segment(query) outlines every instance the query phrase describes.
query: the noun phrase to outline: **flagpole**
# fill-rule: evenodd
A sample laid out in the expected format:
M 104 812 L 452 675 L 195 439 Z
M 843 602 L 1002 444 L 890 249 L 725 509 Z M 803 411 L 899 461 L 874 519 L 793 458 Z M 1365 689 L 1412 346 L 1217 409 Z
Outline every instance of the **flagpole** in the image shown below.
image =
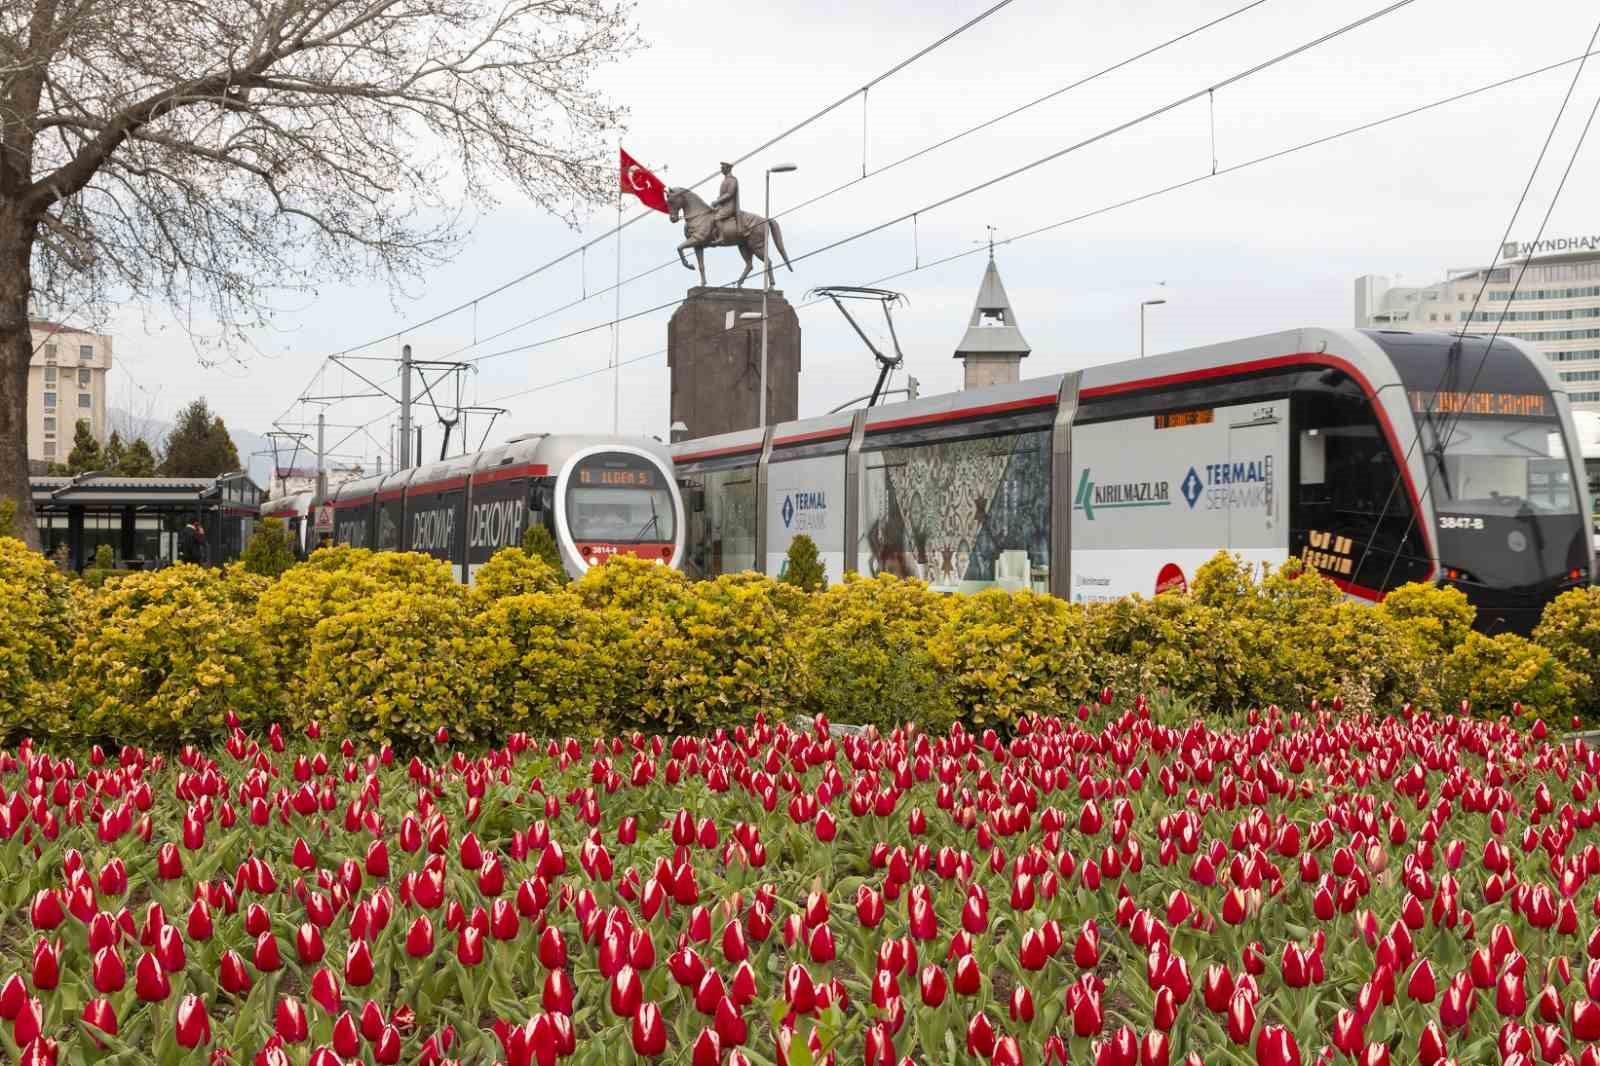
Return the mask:
M 623 209 L 623 191 L 619 183 L 617 199 L 617 235 L 615 305 L 613 327 L 613 343 L 612 358 L 614 375 L 613 404 L 613 435 L 620 434 L 620 315 L 622 268 L 622 246 L 621 225 Z

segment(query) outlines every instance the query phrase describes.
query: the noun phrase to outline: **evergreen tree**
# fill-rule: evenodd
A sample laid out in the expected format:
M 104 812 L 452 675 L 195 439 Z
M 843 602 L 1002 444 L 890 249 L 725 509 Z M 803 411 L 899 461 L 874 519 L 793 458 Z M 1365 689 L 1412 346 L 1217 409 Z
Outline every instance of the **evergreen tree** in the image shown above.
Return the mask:
M 113 430 L 103 449 L 101 460 L 104 469 L 111 472 L 120 473 L 125 457 L 126 449 L 119 432 Z
M 531 525 L 525 533 L 522 542 L 522 550 L 528 555 L 542 560 L 552 568 L 559 584 L 567 584 L 569 577 L 562 561 L 559 548 L 549 530 L 544 525 Z
M 815 542 L 808 535 L 799 534 L 792 540 L 783 569 L 781 580 L 808 592 L 818 592 L 826 589 L 827 581 L 824 564 L 820 561 Z
M 241 558 L 243 568 L 248 572 L 275 579 L 295 564 L 295 557 L 283 520 L 271 515 L 260 522 L 247 545 Z
M 68 472 L 73 475 L 103 469 L 102 463 L 101 446 L 94 436 L 88 421 L 79 419 L 76 424 L 73 446 L 67 460 Z
M 200 398 L 187 405 L 178 415 L 177 424 L 166 440 L 166 457 L 161 466 L 161 473 L 171 476 L 215 476 L 240 470 L 241 464 L 237 451 L 221 418 L 211 413 L 205 400 Z
M 118 468 L 119 474 L 129 477 L 149 477 L 155 475 L 157 467 L 156 459 L 150 445 L 142 438 L 136 438 L 125 450 Z

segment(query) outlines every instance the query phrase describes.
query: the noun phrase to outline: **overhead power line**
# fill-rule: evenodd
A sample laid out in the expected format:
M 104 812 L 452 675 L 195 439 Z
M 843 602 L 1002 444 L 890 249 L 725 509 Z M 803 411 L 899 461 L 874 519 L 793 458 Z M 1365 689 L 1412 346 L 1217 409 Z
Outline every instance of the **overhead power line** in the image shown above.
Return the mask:
M 1467 315 L 1467 325 L 1473 321 L 1497 263 L 1514 228 L 1582 76 L 1587 60 L 1600 36 L 1600 22 L 1596 22 L 1584 55 L 1579 62 L 1490 261 Z M 1433 406 L 1453 369 L 1448 364 L 1416 424 L 1416 432 L 1396 470 L 1396 476 L 1378 518 L 1380 525 L 1387 516 L 1413 454 L 1421 440 L 1425 424 L 1434 431 L 1440 450 L 1448 444 L 1461 417 L 1458 412 L 1454 420 L 1446 419 L 1442 427 L 1432 425 Z M 1600 108 L 1600 94 L 1574 146 L 1566 167 L 1541 221 L 1533 243 L 1537 247 Z M 1473 391 L 1513 304 L 1509 298 L 1496 321 L 1465 392 Z M 1433 477 L 1427 466 L 1428 454 L 1423 452 L 1424 478 L 1419 493 L 1419 504 L 1431 491 Z M 1524 258 L 1521 268 L 1509 291 L 1514 294 L 1518 290 L 1533 258 L 1530 254 Z M 1402 548 L 1417 522 L 1419 506 L 1409 517 L 1400 544 Z M 1400 557 L 1398 546 L 1392 555 L 1381 586 L 1387 584 Z M 1372 542 L 1370 537 L 1358 565 L 1364 563 L 1371 550 Z M 1464 325 L 1458 337 L 1463 340 L 1470 335 Z M 1442 471 L 1442 455 L 1438 460 Z
M 1582 54 L 1487 83 L 1325 135 L 1202 174 L 1042 225 L 996 242 L 1000 246 L 1005 246 L 1124 208 L 1188 188 L 1465 100 L 1579 63 L 1599 53 L 1591 49 Z M 611 371 L 613 367 L 609 365 L 572 375 L 492 398 L 489 403 L 499 403 L 570 384 Z M 987 251 L 987 245 L 962 251 L 873 279 L 865 284 L 878 285 Z M 664 347 L 623 360 L 619 365 L 628 366 L 667 354 Z M 795 305 L 797 311 L 821 304 L 820 299 Z
M 1250 2 L 1098 70 L 998 114 L 966 129 L 930 144 L 778 212 L 773 219 L 786 219 L 807 208 L 870 179 L 875 179 L 902 165 L 988 129 L 1015 116 L 1158 53 L 1260 6 L 1270 0 L 1252 0 Z M 476 338 L 440 357 L 451 358 L 530 326 L 604 295 L 680 264 L 674 257 L 621 280 L 617 284 L 586 292 L 579 298 L 548 309 L 481 338 Z
M 1395 0 L 1386 6 L 1254 65 L 1218 82 L 1206 86 L 986 180 L 791 258 L 790 263 L 798 263 L 832 251 L 1000 184 L 1168 113 L 1177 108 L 1262 72 L 1411 4 L 1416 0 Z M 548 338 L 491 352 L 467 361 L 475 364 L 571 339 L 681 305 L 684 299 L 672 300 Z
M 920 60 L 1009 5 L 1014 0 L 998 0 L 981 12 L 906 58 L 899 61 L 866 82 L 754 148 L 736 157 L 734 163 L 741 163 L 777 144 Z M 475 297 L 421 321 L 408 324 L 387 334 L 337 352 L 333 356 L 345 356 L 400 337 L 468 309 L 550 269 L 617 235 L 620 231 L 653 214 L 651 210 L 645 210 L 560 255 L 537 266 Z M 697 187 L 718 176 L 717 170 L 694 182 L 691 187 Z

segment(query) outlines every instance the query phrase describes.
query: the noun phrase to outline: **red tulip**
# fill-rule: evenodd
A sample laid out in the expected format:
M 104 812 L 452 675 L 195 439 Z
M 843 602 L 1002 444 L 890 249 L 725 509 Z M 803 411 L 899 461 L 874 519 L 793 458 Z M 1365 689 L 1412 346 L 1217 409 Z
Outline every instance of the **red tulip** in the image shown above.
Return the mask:
M 424 958 L 433 954 L 435 938 L 433 924 L 428 915 L 424 914 L 418 916 L 411 925 L 408 931 L 405 943 L 406 954 L 413 958 Z
M 36 942 L 32 957 L 32 984 L 37 991 L 54 990 L 59 982 L 60 970 L 60 945 L 52 943 L 42 937 Z
M 719 1036 L 725 1046 L 734 1047 L 744 1044 L 748 1035 L 748 1027 L 741 1013 L 730 998 L 725 996 L 718 1002 L 714 1016 L 714 1025 Z
M 943 1003 L 946 997 L 947 982 L 943 968 L 935 964 L 930 964 L 923 968 L 919 977 L 919 988 L 922 1001 L 927 1007 L 938 1007 Z
M 966 1034 L 966 1050 L 968 1054 L 987 1058 L 993 1054 L 996 1040 L 996 1035 L 993 1026 L 985 1012 L 979 1011 L 968 1023 Z
M 12 1020 L 12 1040 L 19 1047 L 24 1047 L 42 1035 L 44 1021 L 44 1006 L 38 997 L 27 997 L 22 1003 Z
M 1153 1031 L 1148 1033 L 1139 1045 L 1139 1066 L 1168 1066 L 1170 1054 L 1170 1041 L 1165 1031 Z
M 304 1007 L 298 1000 L 292 997 L 284 997 L 279 1000 L 275 1014 L 275 1034 L 286 1043 L 293 1044 L 306 1041 L 309 1031 L 309 1024 Z
M 1099 993 L 1081 984 L 1072 985 L 1068 994 L 1068 1006 L 1072 1010 L 1074 1033 L 1080 1038 L 1085 1038 L 1101 1032 L 1103 1025 L 1103 1015 Z
M 176 1014 L 175 1033 L 178 1044 L 185 1048 L 194 1048 L 211 1042 L 211 1023 L 203 1001 L 195 994 L 188 994 L 181 1001 Z
M 104 947 L 95 952 L 91 966 L 92 981 L 96 990 L 104 996 L 122 990 L 126 982 L 126 969 L 119 955 L 114 948 Z
M 610 991 L 610 1006 L 613 1013 L 620 1017 L 633 1017 L 638 1011 L 643 1000 L 643 988 L 636 973 L 631 966 L 624 965 L 612 979 Z
M 1283 1027 L 1276 1025 L 1267 1025 L 1262 1028 L 1255 1045 L 1255 1055 L 1257 1066 L 1300 1066 L 1301 1062 L 1299 1047 L 1292 1033 Z
M 564 970 L 552 970 L 546 975 L 541 1002 L 546 1011 L 566 1015 L 572 1015 L 575 999 L 575 988 L 571 978 Z
M 135 968 L 135 985 L 138 998 L 145 1002 L 162 1002 L 171 994 L 171 985 L 166 972 L 153 954 L 146 952 L 140 956 Z
M 347 950 L 344 975 L 346 984 L 358 988 L 364 987 L 371 983 L 374 976 L 374 963 L 369 946 L 362 939 L 351 942 Z
M 1100 944 L 1097 926 L 1092 920 L 1083 924 L 1074 947 L 1074 964 L 1081 969 L 1092 969 L 1098 965 L 1100 958 Z
M 691 1058 L 691 1066 L 721 1066 L 721 1041 L 714 1029 L 703 1029 L 693 1043 Z
M 641 1055 L 652 1057 L 659 1056 L 665 1051 L 667 1040 L 667 1032 L 659 1006 L 651 1001 L 639 1005 L 633 1015 L 632 1032 L 632 1044 L 635 1052 Z
M 102 998 L 94 998 L 85 1003 L 81 1014 L 82 1020 L 87 1024 L 113 1037 L 119 1034 L 119 1025 L 114 1009 L 109 1000 Z M 95 1040 L 96 1047 L 103 1047 L 99 1041 Z
M 1249 1044 L 1251 1035 L 1255 1028 L 1256 1019 L 1253 996 L 1237 990 L 1230 999 L 1227 1012 L 1227 1029 L 1230 1040 L 1241 1047 Z
M 243 959 L 236 953 L 230 950 L 224 952 L 219 960 L 218 967 L 219 982 L 225 991 L 236 996 L 247 994 L 254 982 Z
M 330 968 L 322 967 L 313 974 L 311 985 L 310 998 L 322 1008 L 330 1016 L 340 1013 L 342 1005 L 342 995 L 337 975 Z
M 1429 1021 L 1424 1027 L 1419 1037 L 1417 1059 L 1419 1066 L 1434 1066 L 1446 1058 L 1447 1053 L 1445 1037 L 1436 1022 Z
M 1431 1003 L 1437 995 L 1437 983 L 1431 963 L 1426 959 L 1421 959 L 1413 969 L 1408 979 L 1406 988 L 1408 997 L 1415 1002 Z
M 1571 1008 L 1571 1026 L 1573 1038 L 1586 1042 L 1600 1041 L 1600 1004 L 1593 1000 L 1584 999 L 1574 1001 Z

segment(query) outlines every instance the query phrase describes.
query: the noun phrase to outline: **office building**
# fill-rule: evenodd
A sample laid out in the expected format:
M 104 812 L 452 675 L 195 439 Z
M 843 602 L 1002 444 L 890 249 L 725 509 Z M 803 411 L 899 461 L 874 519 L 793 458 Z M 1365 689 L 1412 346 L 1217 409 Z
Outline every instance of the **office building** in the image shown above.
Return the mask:
M 1558 238 L 1531 244 L 1508 243 L 1502 262 L 1487 270 L 1480 268 L 1447 271 L 1443 280 L 1423 287 L 1395 286 L 1383 275 L 1364 275 L 1355 281 L 1355 325 L 1363 327 L 1489 334 L 1499 327 L 1499 335 L 1524 340 L 1550 360 L 1576 410 L 1600 411 L 1600 236 Z

